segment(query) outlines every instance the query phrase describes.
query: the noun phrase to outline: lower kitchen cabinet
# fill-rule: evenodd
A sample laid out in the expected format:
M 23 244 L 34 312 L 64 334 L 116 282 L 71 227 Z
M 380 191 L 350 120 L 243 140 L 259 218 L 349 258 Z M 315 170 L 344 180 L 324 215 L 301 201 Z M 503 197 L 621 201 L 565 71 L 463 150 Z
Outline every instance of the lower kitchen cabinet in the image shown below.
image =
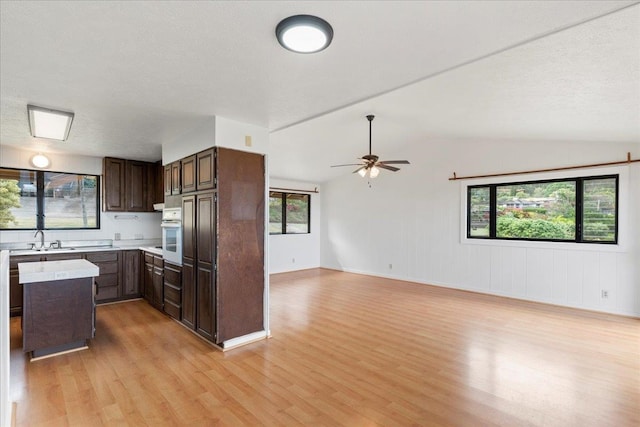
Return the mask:
M 144 298 L 153 306 L 162 311 L 164 301 L 163 292 L 163 279 L 164 273 L 163 269 L 164 265 L 163 258 L 148 252 L 144 252 L 143 280 L 142 280 L 144 289 L 143 294 Z
M 96 287 L 96 294 L 95 299 L 97 303 L 117 300 L 121 296 L 120 283 L 120 255 L 121 251 L 100 251 L 94 252 L 86 253 L 85 258 L 99 267 L 99 276 L 94 279 Z M 61 256 L 67 254 L 60 254 Z
M 122 297 L 126 299 L 131 298 L 135 298 L 140 296 L 140 252 L 137 248 L 136 250 L 122 250 L 122 272 L 121 276 L 122 290 Z
M 23 298 L 23 290 L 22 285 L 19 284 L 19 278 L 18 263 L 27 262 L 33 262 L 40 261 L 40 256 L 26 255 L 28 256 L 10 256 L 10 268 L 9 272 L 10 278 L 10 316 L 19 316 L 22 314 Z
M 164 266 L 164 285 L 163 289 L 164 293 L 164 303 L 163 308 L 165 313 L 178 320 L 181 318 L 181 310 L 182 298 L 181 293 L 182 287 L 182 283 L 181 279 L 182 275 L 182 267 L 165 261 Z

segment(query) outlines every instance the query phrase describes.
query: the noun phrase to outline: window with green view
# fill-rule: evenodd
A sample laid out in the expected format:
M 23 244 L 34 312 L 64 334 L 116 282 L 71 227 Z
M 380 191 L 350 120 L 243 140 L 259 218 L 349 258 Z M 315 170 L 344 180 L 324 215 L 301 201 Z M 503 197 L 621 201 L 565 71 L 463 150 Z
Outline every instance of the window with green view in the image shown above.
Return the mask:
M 617 203 L 618 197 L 618 175 L 597 177 L 583 177 L 567 179 L 495 184 L 468 187 L 467 238 L 557 241 L 584 243 L 617 243 L 618 219 Z

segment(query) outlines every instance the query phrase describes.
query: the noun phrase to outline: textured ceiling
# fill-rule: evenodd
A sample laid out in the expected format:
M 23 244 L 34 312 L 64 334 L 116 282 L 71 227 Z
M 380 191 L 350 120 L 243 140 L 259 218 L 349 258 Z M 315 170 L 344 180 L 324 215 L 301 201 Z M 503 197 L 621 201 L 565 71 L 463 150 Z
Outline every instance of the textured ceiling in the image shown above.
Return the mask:
M 159 160 L 162 142 L 176 140 L 203 117 L 216 115 L 272 129 L 271 172 L 276 176 L 317 181 L 329 180 L 336 172 L 327 166 L 362 154 L 366 146 L 366 112 L 376 113 L 374 147 L 393 152 L 405 144 L 431 136 L 638 140 L 638 130 L 628 123 L 637 112 L 639 5 L 593 20 L 634 3 L 629 1 L 505 2 L 439 2 L 401 1 L 283 2 L 279 1 L 231 2 L 25 2 L 0 1 L 0 143 L 29 149 L 152 160 Z M 275 25 L 284 17 L 298 13 L 317 14 L 332 23 L 336 35 L 330 48 L 316 55 L 296 55 L 279 47 L 274 36 Z M 26 103 L 75 111 L 76 115 L 69 140 L 64 143 L 42 142 L 29 137 L 26 116 Z

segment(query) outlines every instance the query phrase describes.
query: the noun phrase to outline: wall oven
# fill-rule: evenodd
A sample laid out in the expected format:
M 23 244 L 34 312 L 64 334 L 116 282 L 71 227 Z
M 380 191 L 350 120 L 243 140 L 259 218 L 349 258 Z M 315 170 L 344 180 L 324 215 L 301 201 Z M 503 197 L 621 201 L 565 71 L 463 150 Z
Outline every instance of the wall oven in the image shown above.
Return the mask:
M 163 257 L 165 260 L 178 265 L 182 265 L 182 222 L 181 218 L 183 209 L 179 208 L 167 208 L 163 209 L 161 228 L 162 226 L 162 247 Z

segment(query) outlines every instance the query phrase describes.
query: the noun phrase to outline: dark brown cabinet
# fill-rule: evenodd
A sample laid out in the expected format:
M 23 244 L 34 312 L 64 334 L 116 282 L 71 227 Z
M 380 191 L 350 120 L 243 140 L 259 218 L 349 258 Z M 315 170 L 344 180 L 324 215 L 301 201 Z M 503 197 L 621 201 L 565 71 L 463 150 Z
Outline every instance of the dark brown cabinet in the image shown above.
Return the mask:
M 19 276 L 18 263 L 27 262 L 36 262 L 41 260 L 41 257 L 37 255 L 30 255 L 26 256 L 10 256 L 10 268 L 9 272 L 10 278 L 10 316 L 19 316 L 22 314 L 23 298 L 23 290 L 22 285 L 19 284 Z
M 215 189 L 215 150 L 212 148 L 199 153 L 196 155 L 197 161 L 197 181 L 196 188 L 198 191 L 211 189 Z
M 199 334 L 212 341 L 216 341 L 216 332 L 215 301 L 214 297 L 215 291 L 215 214 L 215 196 L 213 192 L 196 195 L 196 232 L 197 236 L 196 255 L 196 281 L 197 285 L 196 292 L 196 330 Z
M 153 306 L 162 311 L 163 309 L 163 281 L 164 273 L 163 271 L 164 265 L 162 257 L 146 252 L 144 252 L 144 261 L 143 282 L 144 286 L 143 297 Z
M 126 181 L 125 188 L 125 196 L 126 210 L 132 212 L 141 212 L 149 210 L 148 200 L 147 199 L 149 190 L 147 189 L 149 168 L 147 162 L 133 161 L 126 161 L 125 176 Z
M 97 251 L 84 254 L 86 259 L 99 267 L 99 276 L 94 279 L 96 287 L 96 294 L 95 299 L 97 303 L 115 300 L 120 296 L 120 251 Z M 68 254 L 60 254 L 60 256 L 64 256 Z
M 122 272 L 121 277 L 122 289 L 121 296 L 128 298 L 134 298 L 140 295 L 140 250 L 124 250 L 122 253 Z
M 182 194 L 186 193 L 196 191 L 196 156 L 192 155 L 181 160 Z
M 182 267 L 169 262 L 164 262 L 164 304 L 163 308 L 165 313 L 178 320 L 180 320 L 181 314 L 181 303 L 182 299 L 181 294 L 182 283 L 181 279 L 182 275 Z
M 196 241 L 195 206 L 195 196 L 183 196 L 182 202 L 183 236 L 183 254 L 182 277 L 182 323 L 191 329 L 196 330 L 196 320 L 195 316 L 196 312 L 196 301 L 195 294 L 196 290 L 195 273 L 195 245 Z
M 27 262 L 53 261 L 75 259 L 86 259 L 99 267 L 100 275 L 95 278 L 96 290 L 96 302 L 99 303 L 136 298 L 141 295 L 140 285 L 145 279 L 140 273 L 141 266 L 140 257 L 140 250 L 114 250 L 90 252 L 55 253 L 39 252 L 29 255 L 10 257 L 10 312 L 12 316 L 22 315 L 23 291 L 19 281 L 18 263 Z
M 124 159 L 108 158 L 103 158 L 103 211 L 126 211 L 125 198 L 125 165 L 126 161 Z
M 103 158 L 103 211 L 154 212 L 153 204 L 161 202 L 163 198 L 158 199 L 160 191 L 157 187 L 162 185 L 162 175 L 157 164 L 146 162 L 113 158 Z
M 177 195 L 181 194 L 181 161 L 177 161 L 166 165 L 162 167 L 163 171 L 162 175 L 163 177 L 163 194 L 166 198 L 166 196 Z
M 175 162 L 171 163 L 171 195 L 177 195 L 181 194 L 181 190 L 182 186 L 181 181 L 181 164 L 179 160 Z
M 223 344 L 227 340 L 263 330 L 264 266 L 264 239 L 265 179 L 264 156 L 219 147 L 198 154 L 196 158 L 202 158 L 209 171 L 200 176 L 201 163 L 197 162 L 196 174 L 198 185 L 201 177 L 205 187 L 209 185 L 218 189 L 197 192 L 192 195 L 183 196 L 182 322 L 202 336 L 218 344 Z M 213 162 L 209 169 L 208 161 Z

